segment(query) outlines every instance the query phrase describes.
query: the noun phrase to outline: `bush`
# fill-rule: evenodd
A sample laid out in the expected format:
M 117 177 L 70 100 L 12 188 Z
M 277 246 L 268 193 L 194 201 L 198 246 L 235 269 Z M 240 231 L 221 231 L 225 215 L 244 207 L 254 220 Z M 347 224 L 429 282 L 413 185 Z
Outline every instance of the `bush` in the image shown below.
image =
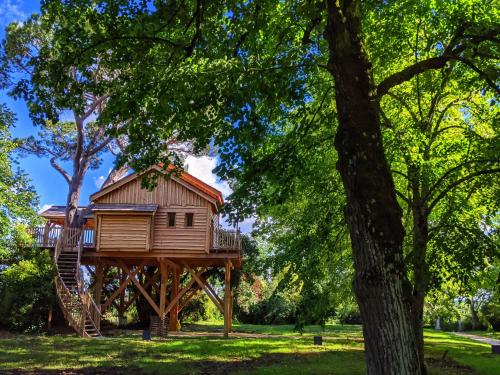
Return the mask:
M 7 267 L 0 272 L 0 325 L 8 329 L 27 332 L 32 331 L 39 331 L 45 328 L 47 324 L 48 313 L 53 301 L 53 287 L 54 267 L 48 252 L 43 252 L 31 259 L 24 259 Z

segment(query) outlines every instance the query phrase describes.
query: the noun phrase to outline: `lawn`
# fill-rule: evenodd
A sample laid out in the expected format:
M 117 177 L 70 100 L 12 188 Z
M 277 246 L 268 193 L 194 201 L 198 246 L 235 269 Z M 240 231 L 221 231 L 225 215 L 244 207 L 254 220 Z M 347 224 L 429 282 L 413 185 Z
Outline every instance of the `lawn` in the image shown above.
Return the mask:
M 319 326 L 307 326 L 303 336 L 293 331 L 293 326 L 272 326 L 234 325 L 235 335 L 228 339 L 222 338 L 220 334 L 214 333 L 214 329 L 221 329 L 208 324 L 189 327 L 193 334 L 171 337 L 164 340 L 142 341 L 139 332 L 121 332 L 112 337 L 100 339 L 84 339 L 73 336 L 22 335 L 9 338 L 0 339 L 0 373 L 54 373 L 58 370 L 70 370 L 74 373 L 130 374 L 149 373 L 176 374 L 292 374 L 303 373 L 326 374 L 364 374 L 363 346 L 360 326 L 328 325 L 323 332 Z M 489 346 L 450 334 L 432 331 L 426 331 L 426 348 L 429 361 L 430 374 L 480 374 L 489 375 L 497 374 L 500 367 L 500 356 L 493 356 Z M 323 334 L 323 346 L 313 346 L 313 334 Z M 447 350 L 445 361 L 440 359 Z

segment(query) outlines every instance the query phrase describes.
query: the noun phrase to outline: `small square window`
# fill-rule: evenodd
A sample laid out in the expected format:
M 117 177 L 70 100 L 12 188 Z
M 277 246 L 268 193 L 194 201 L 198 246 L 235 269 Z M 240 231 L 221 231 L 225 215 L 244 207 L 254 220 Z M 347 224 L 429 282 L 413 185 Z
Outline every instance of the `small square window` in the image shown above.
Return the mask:
M 193 226 L 194 218 L 194 214 L 192 213 L 186 213 L 185 218 L 185 226 L 187 227 L 191 227 Z
M 168 227 L 175 227 L 176 212 L 169 212 L 168 215 Z

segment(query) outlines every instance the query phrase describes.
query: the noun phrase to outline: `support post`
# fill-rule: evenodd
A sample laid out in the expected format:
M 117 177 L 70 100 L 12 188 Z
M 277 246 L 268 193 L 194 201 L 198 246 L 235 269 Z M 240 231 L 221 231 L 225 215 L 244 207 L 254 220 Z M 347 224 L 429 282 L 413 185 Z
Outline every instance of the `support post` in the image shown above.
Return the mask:
M 101 305 L 101 301 L 103 282 L 103 265 L 99 262 L 96 266 L 95 273 L 94 294 L 95 303 L 96 303 L 99 308 Z
M 103 287 L 104 271 L 103 266 L 101 262 L 100 262 L 96 265 L 95 276 L 94 295 L 96 304 L 101 310 L 101 300 Z M 95 323 L 97 325 L 97 329 L 101 330 L 100 329 L 100 316 Z
M 125 309 L 125 289 L 123 289 L 123 290 L 120 294 L 119 299 L 119 303 L 118 316 L 119 326 L 123 325 L 122 324 L 122 321 L 124 317 Z M 120 277 L 120 285 L 125 282 L 125 281 L 127 277 L 125 273 L 122 269 L 119 269 Z
M 225 263 L 225 277 L 224 300 L 224 337 L 227 339 L 231 330 L 231 323 L 232 318 L 231 313 L 231 294 L 230 281 L 231 269 L 230 264 L 227 260 Z
M 178 321 L 178 317 L 179 305 L 177 300 L 170 310 L 169 327 L 169 331 L 178 331 L 178 327 L 177 323 Z M 172 273 L 173 278 L 172 281 L 172 287 L 170 297 L 170 301 L 174 301 L 177 296 L 179 292 L 180 272 L 178 268 L 175 268 Z
M 162 322 L 164 321 L 165 317 L 166 295 L 166 287 L 168 279 L 168 272 L 167 267 L 163 259 L 160 259 L 160 270 L 161 274 L 160 283 L 160 312 L 159 317 Z

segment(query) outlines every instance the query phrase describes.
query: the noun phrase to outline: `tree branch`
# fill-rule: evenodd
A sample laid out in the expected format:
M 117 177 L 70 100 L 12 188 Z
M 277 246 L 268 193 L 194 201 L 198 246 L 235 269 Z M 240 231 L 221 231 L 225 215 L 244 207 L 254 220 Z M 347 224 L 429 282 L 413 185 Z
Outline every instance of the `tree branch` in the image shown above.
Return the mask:
M 108 97 L 108 95 L 104 95 L 93 101 L 93 102 L 89 107 L 84 113 L 83 115 L 83 119 L 85 119 L 89 117 L 95 110 L 95 109 L 103 103 Z
M 409 205 L 411 205 L 411 203 L 410 199 L 396 189 L 395 188 L 396 195 L 402 199 Z
M 441 183 L 449 176 L 453 173 L 460 169 L 469 164 L 478 163 L 491 163 L 498 162 L 498 160 L 490 159 L 476 159 L 472 160 L 469 160 L 459 164 L 445 172 L 429 189 L 427 193 L 423 198 L 422 202 L 423 202 L 427 201 Z
M 56 158 L 55 156 L 50 159 L 50 163 L 54 169 L 60 173 L 64 178 L 67 182 L 69 185 L 71 182 L 72 178 L 69 174 L 69 173 L 64 170 L 56 161 L 57 157 Z
M 447 193 L 455 188 L 459 185 L 476 177 L 482 175 L 491 174 L 500 172 L 500 168 L 495 168 L 491 169 L 488 169 L 475 172 L 468 175 L 448 185 L 430 204 L 427 209 L 427 214 L 430 214 L 432 210 L 441 199 L 445 197 Z
M 440 56 L 432 57 L 418 62 L 398 72 L 393 74 L 382 81 L 376 88 L 374 98 L 379 99 L 383 96 L 388 93 L 390 89 L 407 81 L 420 74 L 429 70 L 434 70 L 443 68 L 449 60 L 455 60 L 463 62 L 477 72 L 485 79 L 484 73 L 467 60 L 459 55 L 466 50 L 467 46 L 471 44 L 477 45 L 484 41 L 494 39 L 498 32 L 498 27 L 486 31 L 483 35 L 468 37 L 467 43 L 458 44 L 460 40 L 465 38 L 464 32 L 467 25 L 464 24 L 457 28 L 455 34 L 450 41 L 448 45 Z M 498 92 L 496 86 L 493 84 L 494 89 Z

